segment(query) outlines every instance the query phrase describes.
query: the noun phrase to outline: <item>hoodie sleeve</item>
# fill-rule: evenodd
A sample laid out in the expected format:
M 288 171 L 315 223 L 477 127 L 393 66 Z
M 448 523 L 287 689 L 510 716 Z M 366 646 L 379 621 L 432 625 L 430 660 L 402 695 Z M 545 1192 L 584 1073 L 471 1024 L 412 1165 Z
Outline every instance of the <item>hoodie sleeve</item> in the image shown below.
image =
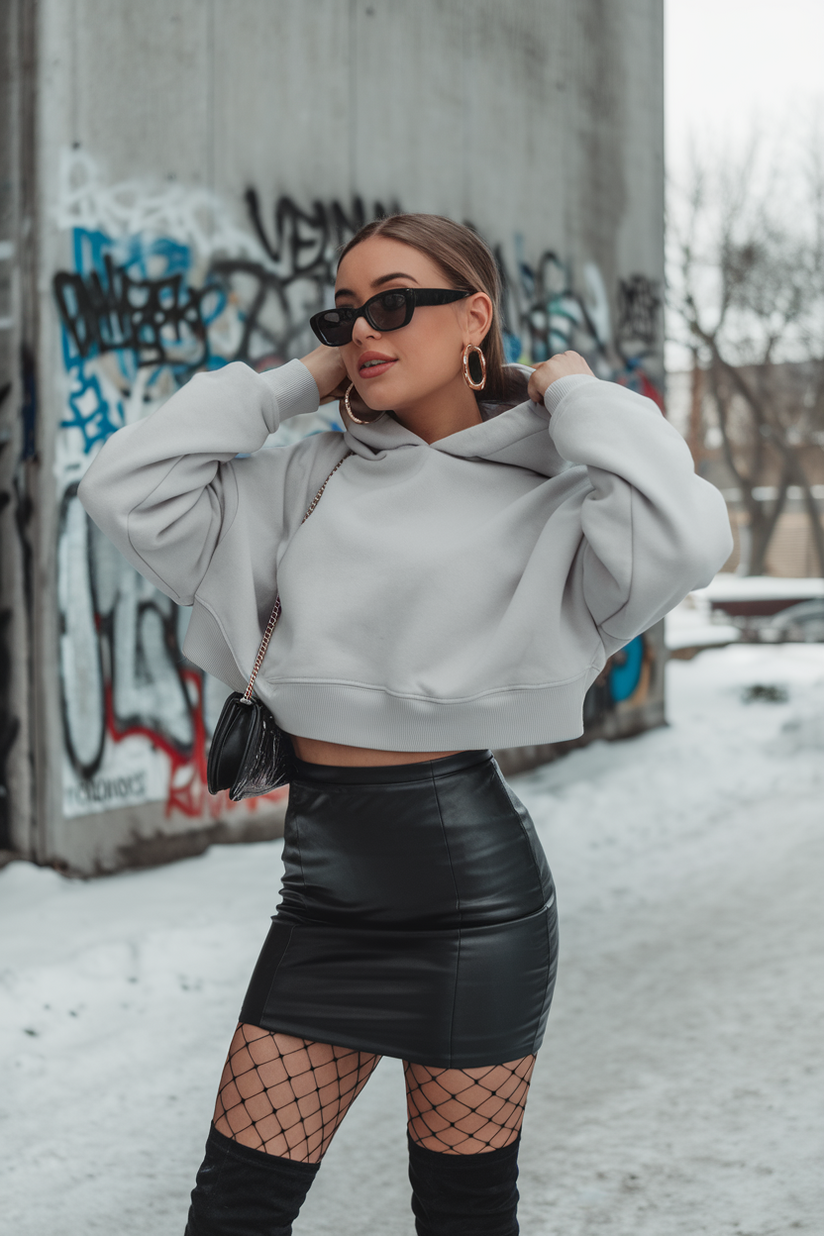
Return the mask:
M 591 489 L 584 499 L 582 509 L 583 552 L 582 569 L 584 600 L 600 631 L 608 655 L 657 621 L 695 588 L 707 585 L 732 552 L 733 545 L 726 505 L 719 490 L 695 474 L 692 457 L 685 441 L 652 401 L 614 383 L 582 374 L 556 380 L 546 391 L 545 404 L 550 414 L 550 434 L 559 452 L 567 461 L 587 467 Z
M 296 360 L 260 374 L 239 361 L 218 370 L 197 375 L 146 418 L 117 430 L 100 449 L 79 485 L 78 498 L 93 520 L 133 565 L 164 592 L 181 605 L 191 604 L 220 538 L 230 526 L 237 508 L 237 490 L 231 462 L 238 454 L 250 454 L 260 449 L 284 418 L 317 409 L 320 395 L 313 377 L 300 361 Z

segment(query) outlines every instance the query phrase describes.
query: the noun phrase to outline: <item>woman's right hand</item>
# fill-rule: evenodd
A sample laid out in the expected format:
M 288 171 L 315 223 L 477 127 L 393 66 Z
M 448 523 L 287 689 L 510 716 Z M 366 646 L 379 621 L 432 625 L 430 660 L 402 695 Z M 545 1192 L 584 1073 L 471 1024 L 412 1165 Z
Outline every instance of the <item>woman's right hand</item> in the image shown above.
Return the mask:
M 314 377 L 320 393 L 320 405 L 332 400 L 342 398 L 349 381 L 339 350 L 325 345 L 320 345 L 300 360 Z
M 581 375 L 595 376 L 589 365 L 581 355 L 571 350 L 560 354 L 555 354 L 548 360 L 541 363 L 533 370 L 528 383 L 528 395 L 533 402 L 543 404 L 545 394 L 552 382 L 566 376 Z

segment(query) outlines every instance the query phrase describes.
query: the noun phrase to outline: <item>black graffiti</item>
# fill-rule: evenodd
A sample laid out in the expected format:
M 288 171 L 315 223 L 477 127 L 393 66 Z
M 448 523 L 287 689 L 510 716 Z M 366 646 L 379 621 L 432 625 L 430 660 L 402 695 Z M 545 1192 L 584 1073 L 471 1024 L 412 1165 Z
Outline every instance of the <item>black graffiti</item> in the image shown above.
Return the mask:
M 317 200 L 305 211 L 290 198 L 282 195 L 275 204 L 271 230 L 264 222 L 256 189 L 248 188 L 245 197 L 251 224 L 270 262 L 266 264 L 251 260 L 222 258 L 213 262 L 201 287 L 191 286 L 181 272 L 154 279 L 137 279 L 105 254 L 103 273 L 56 272 L 53 290 L 60 318 L 78 355 L 82 358 L 123 349 L 131 352 L 138 367 L 174 363 L 180 381 L 207 364 L 212 354 L 209 330 L 211 315 L 205 311 L 228 302 L 239 306 L 240 338 L 229 356 L 219 350 L 220 363 L 240 359 L 258 368 L 286 360 L 301 347 L 314 346 L 307 318 L 323 307 L 334 284 L 338 249 L 370 219 L 401 210 L 395 201 L 387 208 L 377 200 L 370 211 L 357 195 L 348 208 L 336 199 L 326 203 Z
M 310 279 L 302 290 L 298 312 L 289 293 L 290 277 L 284 278 L 258 262 L 241 259 L 225 259 L 214 262 L 209 272 L 210 280 L 222 290 L 227 299 L 243 305 L 240 338 L 230 360 L 241 360 L 258 369 L 280 363 L 314 346 L 308 327 L 308 317 L 324 307 L 324 293 L 327 286 L 321 276 Z
M 104 257 L 105 279 L 96 271 L 86 274 L 58 271 L 53 278 L 53 290 L 62 321 L 80 357 L 125 349 L 132 350 L 140 366 L 175 362 L 181 359 L 181 344 L 186 346 L 185 363 L 191 370 L 200 367 L 209 359 L 207 335 L 201 304 L 214 291 L 207 283 L 198 288 L 188 284 L 180 272 L 156 279 L 134 279 L 124 266 L 117 266 L 107 253 Z
M 36 366 L 33 350 L 26 344 L 21 346 L 20 361 L 20 368 L 22 391 L 21 419 L 22 425 L 22 441 L 20 458 L 24 461 L 36 458 L 37 389 L 36 384 Z
M 66 754 L 81 783 L 95 781 L 104 757 L 107 737 L 139 732 L 177 761 L 190 759 L 193 753 L 193 712 L 182 674 L 182 658 L 177 635 L 177 608 L 171 600 L 144 582 L 79 507 L 76 482 L 67 488 L 61 504 L 58 537 L 58 581 L 60 637 L 75 646 L 76 658 L 61 657 L 61 706 Z M 86 669 L 77 677 L 69 677 L 67 668 L 77 662 Z
M 288 273 L 286 278 L 295 278 L 309 274 L 316 278 L 321 277 L 327 284 L 334 283 L 336 250 L 342 246 L 370 220 L 401 212 L 398 202 L 393 202 L 388 209 L 379 201 L 375 201 L 370 213 L 361 197 L 355 196 L 348 212 L 336 199 L 326 204 L 316 199 L 308 211 L 303 210 L 288 196 L 279 197 L 274 208 L 274 229 L 272 237 L 268 234 L 262 220 L 257 191 L 251 187 L 246 190 L 245 197 L 250 219 L 256 233 L 267 254 L 276 265 L 284 265 Z
M 369 221 L 401 210 L 394 200 L 388 207 L 376 200 L 370 210 L 358 195 L 347 209 L 337 198 L 325 203 L 316 199 L 306 211 L 287 196 L 280 196 L 274 205 L 271 228 L 264 222 L 257 191 L 250 187 L 244 195 L 251 224 L 271 264 L 242 259 L 218 259 L 211 265 L 207 280 L 222 291 L 227 300 L 242 307 L 240 338 L 230 360 L 241 360 L 258 368 L 279 363 L 316 345 L 307 323 L 310 316 L 324 307 L 334 286 L 339 249 Z
M 12 806 L 8 776 L 9 759 L 21 732 L 20 719 L 15 715 L 12 694 L 13 653 L 11 648 L 12 608 L 4 605 L 0 610 L 0 849 L 10 848 L 12 843 Z M 10 512 L 19 549 L 24 609 L 30 620 L 34 610 L 34 572 L 30 528 L 34 513 L 34 506 L 27 488 L 28 474 L 25 468 L 14 468 L 11 490 L 0 491 L 0 520 Z M 34 355 L 30 347 L 23 344 L 19 356 L 22 400 L 20 405 L 21 435 L 20 463 L 36 459 L 35 429 L 37 408 Z M 5 432 L 0 439 L 0 463 L 6 462 L 3 457 L 11 447 L 12 435 Z M 6 382 L 0 390 L 0 407 L 11 397 L 13 387 L 11 382 Z M 26 672 L 31 682 L 32 653 L 29 641 L 25 660 Z M 0 550 L 12 539 L 4 530 L 0 530 Z M 0 585 L 6 579 L 6 568 L 0 556 Z
M 346 210 L 339 201 L 315 201 L 305 210 L 285 195 L 278 198 L 273 208 L 271 229 L 264 223 L 258 193 L 253 187 L 244 193 L 250 222 L 273 267 L 250 261 L 219 260 L 212 267 L 208 277 L 222 283 L 226 295 L 244 304 L 243 336 L 233 357 L 254 365 L 277 363 L 315 344 L 306 324 L 310 315 L 324 307 L 334 285 L 340 248 L 368 221 L 401 211 L 400 204 L 375 201 L 370 210 L 358 195 Z M 508 353 L 512 360 L 525 351 L 536 363 L 570 346 L 576 337 L 591 356 L 595 351 L 605 356 L 610 341 L 601 338 L 584 299 L 573 289 L 570 269 L 553 250 L 545 250 L 535 265 L 519 262 L 514 273 L 508 267 L 501 245 L 492 245 L 501 283 L 501 321 Z M 479 229 L 468 219 L 464 224 L 480 235 Z M 240 289 L 244 281 L 248 290 L 245 295 Z
M 502 290 L 502 325 L 505 339 L 510 336 L 529 356 L 535 365 L 575 345 L 591 357 L 597 355 L 607 359 L 609 339 L 603 338 L 586 302 L 574 285 L 570 268 L 553 249 L 545 250 L 535 264 L 518 261 L 514 275 L 508 268 L 501 249 L 499 245 L 494 249 Z
M 305 209 L 285 194 L 277 198 L 267 221 L 256 189 L 248 186 L 244 195 L 250 224 L 267 258 L 261 261 L 221 257 L 212 262 L 200 287 L 191 286 L 182 272 L 155 279 L 136 279 L 105 254 L 103 273 L 58 272 L 53 281 L 57 310 L 80 358 L 121 349 L 129 350 L 138 365 L 173 364 L 179 383 L 206 364 L 241 360 L 258 369 L 276 365 L 314 346 L 307 319 L 327 303 L 334 285 L 340 248 L 368 221 L 402 210 L 398 202 L 365 201 L 355 194 L 347 207 L 339 199 L 315 200 Z M 545 250 L 534 264 L 520 257 L 510 266 L 501 246 L 492 243 L 502 285 L 501 318 L 508 359 L 516 359 L 524 352 L 535 364 L 571 346 L 600 363 L 600 373 L 617 372 L 639 361 L 638 344 L 646 351 L 657 347 L 661 301 L 656 283 L 639 273 L 619 282 L 617 293 L 618 325 L 611 339 L 608 335 L 609 309 L 602 286 L 594 301 L 575 287 L 570 266 L 552 249 Z M 232 306 L 236 315 L 231 332 L 220 331 L 222 307 Z
M 627 279 L 619 279 L 618 292 L 618 309 L 619 313 L 616 333 L 618 341 L 637 341 L 653 347 L 658 343 L 658 329 L 661 300 L 656 283 L 644 275 L 636 274 Z
M 98 804 L 108 804 L 119 799 L 136 798 L 144 797 L 146 793 L 146 774 L 142 770 L 131 774 L 112 777 L 101 777 L 81 781 L 70 791 L 77 804 L 86 805 L 93 803 Z

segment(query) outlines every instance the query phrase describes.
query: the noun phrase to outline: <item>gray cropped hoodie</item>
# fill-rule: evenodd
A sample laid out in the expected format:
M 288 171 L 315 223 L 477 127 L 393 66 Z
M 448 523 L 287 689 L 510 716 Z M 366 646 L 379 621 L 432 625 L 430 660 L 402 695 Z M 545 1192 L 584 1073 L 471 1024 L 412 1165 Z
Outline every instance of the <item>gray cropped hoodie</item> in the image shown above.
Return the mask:
M 255 687 L 287 732 L 322 740 L 384 750 L 423 751 L 528 745 L 573 738 L 582 732 L 582 698 L 608 656 L 660 618 L 694 588 L 706 585 L 728 556 L 733 542 L 721 493 L 695 474 L 689 450 L 653 402 L 613 383 L 580 374 L 552 382 L 542 406 L 528 400 L 490 415 L 484 422 L 428 444 L 393 418 L 311 436 L 286 447 L 260 449 L 284 418 L 317 409 L 320 394 L 311 373 L 297 360 L 260 374 L 240 362 L 195 377 L 151 415 L 116 432 L 97 454 L 78 488 L 88 513 L 139 572 L 181 605 L 194 607 L 182 651 L 189 659 L 236 690 L 244 690 L 277 591 L 284 607 Z M 353 453 L 335 474 L 311 518 L 300 524 L 313 495 L 347 449 Z

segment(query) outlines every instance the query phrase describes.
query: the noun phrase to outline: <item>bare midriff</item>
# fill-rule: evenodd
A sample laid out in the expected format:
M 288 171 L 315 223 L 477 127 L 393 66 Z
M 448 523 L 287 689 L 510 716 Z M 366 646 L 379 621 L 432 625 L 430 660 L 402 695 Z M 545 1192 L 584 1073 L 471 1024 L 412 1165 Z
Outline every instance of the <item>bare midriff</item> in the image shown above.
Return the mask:
M 292 742 L 297 758 L 308 763 L 341 767 L 346 766 L 384 766 L 417 763 L 438 759 L 458 753 L 454 751 L 428 752 L 429 753 L 386 751 L 357 747 L 310 739 L 292 735 Z

